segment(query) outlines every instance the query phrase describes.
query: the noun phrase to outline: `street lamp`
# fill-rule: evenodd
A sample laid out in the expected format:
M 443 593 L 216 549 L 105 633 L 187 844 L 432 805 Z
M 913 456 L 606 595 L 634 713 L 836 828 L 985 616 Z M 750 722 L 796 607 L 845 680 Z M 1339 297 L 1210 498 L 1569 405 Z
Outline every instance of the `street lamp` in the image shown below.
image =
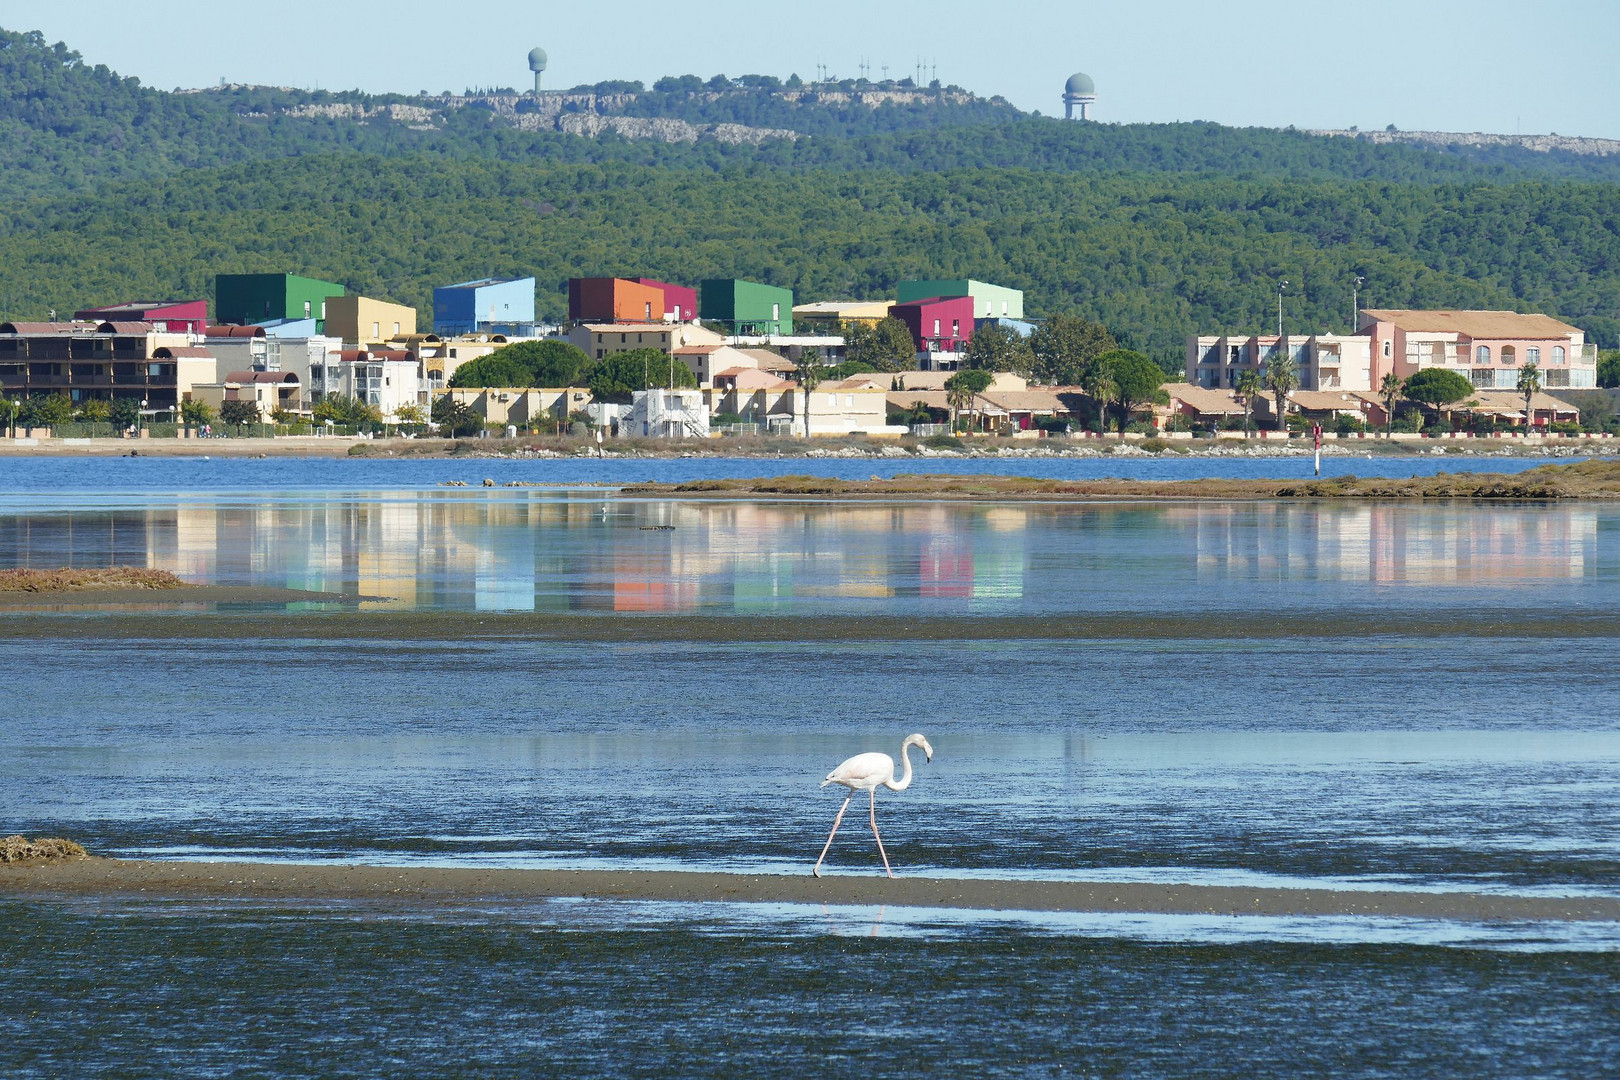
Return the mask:
M 1364 276 L 1358 276 L 1354 278 L 1353 287 L 1352 311 L 1351 328 L 1351 333 L 1356 333 L 1357 319 L 1359 312 L 1359 288 L 1365 283 L 1366 279 Z
M 1283 334 L 1283 296 L 1289 285 L 1288 280 L 1282 280 L 1279 285 L 1278 294 L 1278 328 L 1279 348 Z
M 11 436 L 15 439 L 17 434 L 21 403 L 19 399 L 14 399 L 10 402 L 11 408 Z

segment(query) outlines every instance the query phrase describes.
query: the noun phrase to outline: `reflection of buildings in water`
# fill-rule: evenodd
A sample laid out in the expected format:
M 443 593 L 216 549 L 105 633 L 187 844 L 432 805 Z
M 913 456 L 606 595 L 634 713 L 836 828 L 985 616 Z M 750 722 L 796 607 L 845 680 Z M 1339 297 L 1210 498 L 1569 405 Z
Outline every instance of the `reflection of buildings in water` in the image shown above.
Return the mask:
M 1030 512 L 1026 507 L 1004 506 L 976 509 L 975 515 L 973 597 L 975 601 L 1005 601 L 1022 599 L 1024 592 L 1024 578 L 1027 556 L 1025 541 L 1028 532 Z
M 1390 502 L 1305 506 L 1288 503 L 1165 508 L 1166 523 L 1193 534 L 1199 578 L 1212 579 L 1365 581 L 1373 584 L 1410 585 L 1477 584 L 1579 578 L 1597 565 L 1598 510 L 1575 507 L 1497 507 L 1417 505 Z

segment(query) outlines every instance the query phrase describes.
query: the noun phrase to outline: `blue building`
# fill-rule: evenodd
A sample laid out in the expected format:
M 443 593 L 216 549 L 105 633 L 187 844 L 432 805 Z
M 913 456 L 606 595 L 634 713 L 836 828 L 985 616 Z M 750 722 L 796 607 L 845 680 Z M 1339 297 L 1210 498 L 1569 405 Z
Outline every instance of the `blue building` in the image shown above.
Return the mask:
M 535 278 L 530 277 L 519 279 L 486 279 L 437 288 L 434 292 L 434 332 L 442 337 L 474 333 L 497 333 L 518 336 L 531 336 L 535 322 Z

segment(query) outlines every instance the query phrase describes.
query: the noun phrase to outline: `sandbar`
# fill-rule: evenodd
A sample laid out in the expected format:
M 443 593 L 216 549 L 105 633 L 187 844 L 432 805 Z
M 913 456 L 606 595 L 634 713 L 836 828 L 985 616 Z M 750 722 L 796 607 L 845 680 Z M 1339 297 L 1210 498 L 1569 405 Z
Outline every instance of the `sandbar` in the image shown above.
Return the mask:
M 874 874 L 813 876 L 671 871 L 445 868 L 319 864 L 156 861 L 93 858 L 73 861 L 0 866 L 0 896 L 19 900 L 99 896 L 156 899 L 242 899 L 278 901 L 377 900 L 415 904 L 516 901 L 556 898 L 652 901 L 872 905 L 1002 911 L 1419 918 L 1470 921 L 1620 921 L 1620 898 L 1523 896 L 1462 892 L 1369 891 L 1168 884 L 898 877 L 890 880 Z

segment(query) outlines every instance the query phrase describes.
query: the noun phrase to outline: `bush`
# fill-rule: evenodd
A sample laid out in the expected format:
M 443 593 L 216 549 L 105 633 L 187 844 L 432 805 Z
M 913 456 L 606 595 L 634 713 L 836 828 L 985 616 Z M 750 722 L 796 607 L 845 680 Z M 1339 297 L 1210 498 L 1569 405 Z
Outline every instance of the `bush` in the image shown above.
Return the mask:
M 921 440 L 923 445 L 933 449 L 948 449 L 961 450 L 966 449 L 966 444 L 959 438 L 949 435 L 933 435 Z
M 1158 434 L 1158 430 L 1154 424 L 1148 421 L 1137 420 L 1131 422 L 1127 425 L 1126 432 L 1129 434 L 1137 434 L 1150 436 L 1154 436 Z
M 1160 438 L 1153 437 L 1144 440 L 1139 444 L 1140 448 L 1148 452 L 1157 453 L 1161 453 L 1169 449 L 1169 443 Z
M 1579 424 L 1565 421 L 1567 422 L 1558 422 L 1551 425 L 1551 433 L 1562 435 L 1580 435 L 1582 430 Z
M 1367 429 L 1363 419 L 1339 412 L 1331 423 L 1331 430 L 1338 435 L 1343 436 L 1363 433 Z

